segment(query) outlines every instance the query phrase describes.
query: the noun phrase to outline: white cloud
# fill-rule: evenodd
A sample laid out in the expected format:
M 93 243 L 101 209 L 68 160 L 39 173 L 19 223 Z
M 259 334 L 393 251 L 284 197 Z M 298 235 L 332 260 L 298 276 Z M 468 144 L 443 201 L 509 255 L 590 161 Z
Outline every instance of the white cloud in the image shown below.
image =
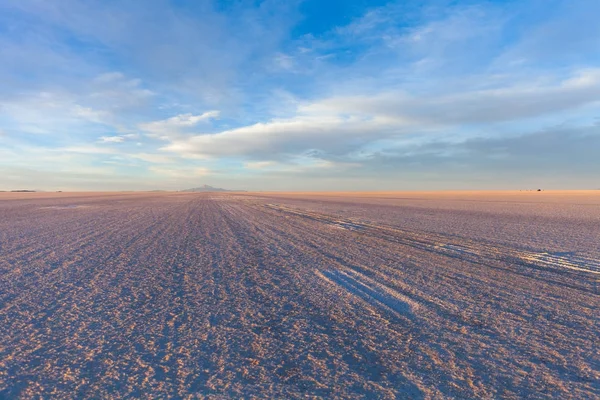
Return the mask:
M 174 162 L 174 158 L 159 154 L 141 153 L 136 153 L 134 154 L 129 154 L 128 156 L 132 158 L 137 159 L 151 163 L 158 163 L 163 164 L 170 163 Z
M 595 102 L 600 96 L 600 69 L 577 70 L 567 79 L 541 83 L 519 84 L 481 90 L 465 90 L 461 93 L 416 96 L 399 91 L 390 91 L 372 95 L 338 96 L 298 105 L 295 117 L 281 118 L 216 133 L 205 133 L 189 136 L 167 138 L 171 141 L 163 150 L 185 155 L 222 156 L 276 157 L 285 154 L 300 154 L 311 149 L 340 154 L 347 154 L 358 150 L 366 145 L 408 133 L 424 133 L 430 131 L 438 131 L 471 124 L 498 123 L 527 119 L 564 111 Z M 255 168 L 261 164 L 250 164 L 249 168 Z
M 10 95 L 6 94 L 0 97 L 0 116 L 9 121 L 10 126 L 3 126 L 10 131 L 52 135 L 56 137 L 67 136 L 76 130 L 85 134 L 92 134 L 96 131 L 105 131 L 107 126 L 121 133 L 131 132 L 129 119 L 131 112 L 140 109 L 147 104 L 149 98 L 154 94 L 150 91 L 142 88 L 140 79 L 126 79 L 122 73 L 106 74 L 81 84 L 81 89 L 74 89 L 24 91 Z
M 138 128 L 155 136 L 161 137 L 164 136 L 168 137 L 169 133 L 175 133 L 182 129 L 192 127 L 202 122 L 212 119 L 218 118 L 220 112 L 212 110 L 198 115 L 194 115 L 190 113 L 176 115 L 176 116 L 163 120 L 140 124 Z
M 125 78 L 124 74 L 120 72 L 107 72 L 109 73 L 104 73 L 94 78 L 94 82 L 100 83 L 103 84 L 121 81 Z
M 102 136 L 104 137 L 100 137 L 98 141 L 102 143 L 121 143 L 125 141 L 124 137 L 118 136 Z
M 340 172 L 352 168 L 361 167 L 360 163 L 339 162 L 321 159 L 305 155 L 294 156 L 282 161 L 254 161 L 245 163 L 243 168 L 262 174 L 300 174 L 325 172 Z
M 275 166 L 277 163 L 273 161 L 256 161 L 252 162 L 248 162 L 243 165 L 247 169 L 251 169 L 255 170 L 264 169 L 270 167 Z
M 79 117 L 88 121 L 103 124 L 111 117 L 109 112 L 100 110 L 96 110 L 90 107 L 84 107 L 80 105 L 76 104 L 72 108 L 72 112 L 75 117 Z
M 597 88 L 600 84 L 600 68 L 585 68 L 587 69 L 582 69 L 576 72 L 572 77 L 567 79 L 563 82 L 562 86 L 567 89 L 592 89 Z
M 84 154 L 95 155 L 100 155 L 117 154 L 117 152 L 111 148 L 107 147 L 100 147 L 88 145 L 78 145 L 60 148 L 52 149 L 53 151 Z
M 116 116 L 128 111 L 145 108 L 156 94 L 156 93 L 144 87 L 142 80 L 138 78 L 129 78 L 119 71 L 100 75 L 93 79 L 87 88 L 87 92 L 83 97 L 82 101 L 104 110 Z
M 325 148 L 332 151 L 336 150 L 345 150 L 349 144 L 365 143 L 375 139 L 379 136 L 390 134 L 390 128 L 400 129 L 400 124 L 392 125 L 381 119 L 351 115 L 316 115 L 306 114 L 286 119 L 278 119 L 213 134 L 205 134 L 171 140 L 170 144 L 164 147 L 165 150 L 181 154 L 197 154 L 205 156 L 221 156 L 262 154 L 299 153 L 307 150 Z
M 69 93 L 40 91 L 22 93 L 17 96 L 0 99 L 0 117 L 4 116 L 11 123 L 10 130 L 38 134 L 61 134 L 90 123 L 97 124 L 105 124 L 109 116 L 108 112 L 80 105 L 76 96 Z
M 280 53 L 278 53 L 274 58 L 274 64 L 276 68 L 277 69 L 289 71 L 293 71 L 294 70 L 295 62 L 294 57 L 286 54 Z
M 401 91 L 387 91 L 372 95 L 341 96 L 328 98 L 298 107 L 300 112 L 319 114 L 343 113 L 376 116 L 387 119 L 411 122 L 415 124 L 435 124 L 440 125 L 507 121 L 533 117 L 571 109 L 597 101 L 600 96 L 600 69 L 589 69 L 574 70 L 569 78 L 558 79 L 547 76 L 539 80 L 498 82 L 493 88 L 480 89 L 481 81 L 471 79 L 463 84 L 460 91 L 437 94 L 412 95 Z

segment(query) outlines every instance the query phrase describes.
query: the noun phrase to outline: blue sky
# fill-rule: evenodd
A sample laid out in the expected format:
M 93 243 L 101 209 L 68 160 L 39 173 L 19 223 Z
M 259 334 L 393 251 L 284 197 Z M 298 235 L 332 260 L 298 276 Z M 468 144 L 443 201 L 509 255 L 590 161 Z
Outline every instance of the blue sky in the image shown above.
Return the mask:
M 206 184 L 248 190 L 363 190 L 600 188 L 600 2 L 592 0 L 466 1 L 227 1 L 87 1 L 3 0 L 0 4 L 0 189 L 84 190 L 179 189 Z

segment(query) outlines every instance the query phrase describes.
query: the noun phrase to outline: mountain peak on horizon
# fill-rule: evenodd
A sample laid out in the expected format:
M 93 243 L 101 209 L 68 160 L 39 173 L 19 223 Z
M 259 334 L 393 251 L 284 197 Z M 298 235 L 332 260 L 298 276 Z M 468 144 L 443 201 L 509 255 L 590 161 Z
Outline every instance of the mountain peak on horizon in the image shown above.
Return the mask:
M 233 191 L 227 189 L 214 187 L 206 184 L 205 184 L 198 187 L 188 189 L 180 190 L 183 192 L 216 192 Z

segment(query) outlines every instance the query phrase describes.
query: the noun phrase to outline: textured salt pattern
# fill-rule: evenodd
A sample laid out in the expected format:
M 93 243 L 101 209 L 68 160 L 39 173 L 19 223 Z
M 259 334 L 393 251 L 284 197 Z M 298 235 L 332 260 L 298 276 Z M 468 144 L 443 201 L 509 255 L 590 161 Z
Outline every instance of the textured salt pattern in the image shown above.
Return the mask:
M 600 398 L 598 255 L 599 211 L 592 199 L 578 207 L 578 199 L 534 206 L 468 199 L 468 204 L 439 200 L 341 198 L 326 199 L 302 195 L 211 193 L 68 194 L 0 196 L 0 398 L 430 398 Z

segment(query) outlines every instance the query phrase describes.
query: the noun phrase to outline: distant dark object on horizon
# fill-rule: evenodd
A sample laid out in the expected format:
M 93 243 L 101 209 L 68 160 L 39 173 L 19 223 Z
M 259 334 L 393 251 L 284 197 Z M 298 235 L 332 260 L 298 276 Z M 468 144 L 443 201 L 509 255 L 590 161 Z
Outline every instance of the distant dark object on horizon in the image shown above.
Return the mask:
M 238 191 L 238 192 L 241 190 L 231 190 L 220 188 L 213 187 L 208 185 L 203 185 L 199 187 L 182 190 L 180 191 L 183 192 L 225 192 Z
M 18 192 L 20 193 L 25 192 L 29 192 L 27 193 L 31 192 L 32 193 L 37 191 L 34 190 L 12 190 L 10 191 L 15 193 Z

